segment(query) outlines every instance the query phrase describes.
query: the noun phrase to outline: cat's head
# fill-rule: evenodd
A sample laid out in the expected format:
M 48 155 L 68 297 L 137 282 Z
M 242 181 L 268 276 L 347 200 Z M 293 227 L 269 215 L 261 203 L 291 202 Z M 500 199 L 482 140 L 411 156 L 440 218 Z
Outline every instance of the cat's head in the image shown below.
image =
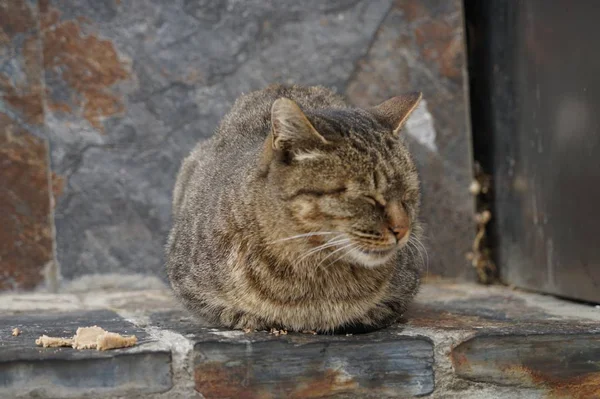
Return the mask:
M 271 206 L 284 210 L 285 217 L 271 222 L 277 225 L 280 245 L 296 246 L 305 252 L 313 250 L 315 254 L 330 256 L 331 262 L 339 258 L 362 266 L 375 267 L 387 263 L 419 227 L 417 219 L 420 193 L 417 171 L 400 134 L 401 127 L 421 99 L 421 93 L 411 93 L 391 99 L 371 109 L 342 108 L 303 110 L 291 99 L 281 98 L 273 103 L 271 113 L 271 132 L 265 143 L 262 162 L 267 182 L 263 200 L 271 202 Z

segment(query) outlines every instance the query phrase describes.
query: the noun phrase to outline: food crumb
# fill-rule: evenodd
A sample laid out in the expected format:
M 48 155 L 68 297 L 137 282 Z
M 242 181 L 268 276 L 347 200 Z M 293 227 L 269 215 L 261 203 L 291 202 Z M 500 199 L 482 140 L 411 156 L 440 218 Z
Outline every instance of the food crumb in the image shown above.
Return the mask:
M 21 331 L 19 328 L 14 328 L 12 331 L 12 336 L 16 336 L 15 337 L 20 335 Z
M 286 335 L 288 334 L 287 330 L 281 329 L 281 330 L 273 328 L 271 328 L 270 333 L 276 336 L 282 335 Z
M 117 333 L 109 332 L 105 332 L 105 333 L 97 337 L 96 345 L 96 349 L 102 351 L 110 349 L 122 348 L 134 346 L 137 342 L 137 339 L 135 335 L 129 336 L 123 336 Z
M 313 330 L 305 330 L 301 331 L 301 333 L 306 334 L 318 335 L 317 334 L 317 332 Z
M 244 330 L 243 328 L 244 333 L 248 334 L 249 333 L 256 331 L 254 330 L 249 328 L 245 328 Z
M 98 326 L 90 327 L 79 327 L 76 332 L 75 336 L 72 338 L 51 337 L 43 335 L 35 341 L 36 345 L 46 347 L 62 347 L 69 346 L 77 350 L 88 349 L 104 350 L 122 348 L 134 346 L 137 342 L 136 335 L 126 336 L 117 333 L 109 332 Z
M 97 341 L 98 337 L 107 332 L 100 327 L 96 326 L 91 327 L 79 327 L 76 332 L 75 336 L 73 338 L 73 348 L 78 349 L 96 349 L 97 345 Z
M 36 345 L 41 346 L 45 348 L 68 347 L 73 346 L 73 340 L 70 338 L 50 337 L 46 335 L 43 335 L 35 341 Z

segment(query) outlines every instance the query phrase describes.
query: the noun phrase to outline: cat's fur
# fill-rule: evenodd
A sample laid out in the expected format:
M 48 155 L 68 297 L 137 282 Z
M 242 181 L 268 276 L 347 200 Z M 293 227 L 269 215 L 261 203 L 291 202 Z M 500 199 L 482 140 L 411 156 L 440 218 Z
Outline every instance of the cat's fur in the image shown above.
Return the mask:
M 192 312 L 224 327 L 244 329 L 286 328 L 292 330 L 330 331 L 345 326 L 382 327 L 396 321 L 418 290 L 421 259 L 405 242 L 410 238 L 418 238 L 421 233 L 418 217 L 420 191 L 416 169 L 398 131 L 420 99 L 420 93 L 397 97 L 370 110 L 356 109 L 324 87 L 274 86 L 239 97 L 210 140 L 200 143 L 184 161 L 176 182 L 173 203 L 174 224 L 167 245 L 167 270 L 174 292 Z M 392 222 L 409 231 L 391 251 L 379 256 L 352 249 L 351 245 L 367 250 L 388 249 L 393 236 L 388 228 Z M 312 249 L 328 242 L 333 246 L 311 253 Z M 290 238 L 312 232 L 317 234 Z

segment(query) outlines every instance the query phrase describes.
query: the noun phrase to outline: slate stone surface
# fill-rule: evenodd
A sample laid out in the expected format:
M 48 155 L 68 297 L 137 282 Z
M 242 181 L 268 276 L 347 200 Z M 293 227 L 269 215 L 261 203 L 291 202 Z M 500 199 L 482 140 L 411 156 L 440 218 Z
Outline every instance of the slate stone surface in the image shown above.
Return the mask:
M 298 398 L 331 396 L 359 398 L 404 397 L 429 394 L 434 390 L 433 357 L 433 344 L 427 337 L 402 335 L 402 325 L 368 334 L 344 335 L 318 335 L 295 333 L 277 335 L 266 332 L 247 333 L 220 329 L 195 321 L 181 311 L 156 313 L 152 318 L 152 324 L 161 328 L 172 330 L 183 335 L 194 342 L 194 374 L 196 390 L 206 398 L 242 397 L 247 398 L 280 397 Z
M 325 85 L 349 96 L 356 105 L 369 106 L 406 90 L 424 90 L 426 102 L 407 126 L 407 134 L 423 177 L 424 195 L 423 217 L 429 228 L 429 273 L 464 277 L 469 269 L 463 258 L 472 235 L 472 202 L 466 191 L 470 180 L 469 137 L 464 90 L 464 52 L 461 1 L 370 0 L 294 1 L 178 0 L 174 1 L 62 0 L 33 1 L 19 0 L 0 3 L 7 18 L 0 18 L 0 41 L 10 44 L 0 52 L 0 86 L 4 110 L 50 144 L 51 186 L 56 207 L 50 222 L 56 225 L 56 254 L 63 279 L 71 279 L 92 273 L 146 273 L 163 277 L 163 246 L 170 224 L 171 191 L 179 164 L 198 141 L 209 136 L 237 96 L 275 82 Z M 33 60 L 16 69 L 11 60 Z M 28 76 L 26 85 L 17 85 L 21 76 Z
M 44 282 L 44 269 L 49 267 L 53 258 L 52 247 L 52 233 L 49 185 L 48 175 L 49 171 L 47 143 L 4 113 L 0 113 L 0 290 L 13 289 L 32 289 Z
M 182 158 L 188 154 L 198 140 L 209 136 L 236 96 L 277 81 L 323 84 L 342 91 L 358 60 L 366 54 L 371 38 L 390 6 L 390 0 L 363 1 L 299 2 L 294 1 L 198 2 L 192 1 L 121 3 L 76 0 L 50 1 L 42 13 L 45 30 L 45 78 L 49 93 L 46 120 L 50 137 L 53 169 L 67 181 L 63 194 L 57 198 L 56 220 L 58 257 L 64 279 L 88 273 L 124 272 L 163 273 L 163 246 L 170 223 L 170 199 L 175 176 Z M 60 41 L 64 36 L 71 37 L 67 44 Z
M 424 284 L 404 323 L 371 333 L 349 335 L 276 334 L 224 330 L 193 319 L 165 295 L 167 291 L 118 292 L 94 291 L 68 297 L 64 294 L 5 294 L 0 297 L 0 307 L 11 316 L 0 316 L 0 397 L 86 397 L 116 397 L 188 398 L 201 393 L 208 398 L 305 397 L 366 398 L 430 396 L 437 398 L 523 397 L 595 398 L 599 396 L 600 312 L 593 306 L 501 287 L 448 282 Z M 34 348 L 34 341 L 41 333 L 69 336 L 80 326 L 95 324 L 114 331 L 137 334 L 141 346 L 122 350 L 103 352 Z M 108 310 L 86 311 L 76 309 L 81 308 L 113 309 L 129 316 L 135 326 Z M 135 307 L 134 295 L 155 305 Z M 14 326 L 24 331 L 17 338 L 9 335 Z
M 486 335 L 527 335 L 584 334 L 600 332 L 600 311 L 592 306 L 571 303 L 553 298 L 517 292 L 501 286 L 488 287 L 476 284 L 430 283 L 423 286 L 415 301 L 411 304 L 403 317 L 407 327 L 428 328 L 446 331 L 465 331 L 471 334 Z
M 50 171 L 48 159 L 48 144 L 43 135 L 43 96 L 41 46 L 39 38 L 38 11 L 36 4 L 23 0 L 0 1 L 0 290 L 32 289 L 44 282 L 44 270 L 49 277 L 54 269 L 53 254 Z
M 78 311 L 66 313 L 31 314 L 0 316 L 0 397 L 14 397 L 18 394 L 36 397 L 81 397 L 91 395 L 125 395 L 129 393 L 144 394 L 168 391 L 171 387 L 171 352 L 162 350 L 146 349 L 137 347 L 107 351 L 85 350 L 78 351 L 71 348 L 43 348 L 35 346 L 35 339 L 44 334 L 51 336 L 72 337 L 78 327 L 97 325 L 109 331 L 130 335 L 135 333 L 140 345 L 151 341 L 146 333 L 120 317 L 116 313 L 106 310 Z M 10 331 L 16 327 L 22 331 L 19 336 L 10 336 Z
M 452 351 L 451 358 L 457 376 L 474 381 L 487 382 L 503 385 L 515 385 L 523 387 L 539 387 L 550 389 L 549 397 L 594 398 L 600 396 L 600 370 L 598 366 L 600 359 L 600 327 L 594 332 L 590 331 L 580 334 L 568 334 L 522 335 L 500 336 L 488 335 L 476 337 L 461 344 Z

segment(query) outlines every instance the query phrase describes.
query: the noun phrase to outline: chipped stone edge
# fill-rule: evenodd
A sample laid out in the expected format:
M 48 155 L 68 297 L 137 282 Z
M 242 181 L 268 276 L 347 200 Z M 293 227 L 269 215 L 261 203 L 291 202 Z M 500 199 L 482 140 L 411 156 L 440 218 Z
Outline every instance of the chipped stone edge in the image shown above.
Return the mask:
M 194 342 L 181 334 L 167 329 L 162 329 L 158 327 L 150 326 L 150 319 L 146 314 L 121 310 L 114 311 L 125 320 L 144 330 L 154 342 L 142 344 L 130 349 L 131 352 L 140 351 L 148 349 L 163 350 L 171 352 L 171 376 L 172 388 L 166 392 L 149 394 L 142 394 L 134 396 L 128 394 L 127 398 L 138 399 L 163 399 L 167 398 L 172 399 L 184 399 L 196 397 L 201 397 L 195 390 L 193 357 Z
M 501 397 L 536 399 L 544 397 L 543 391 L 515 386 L 501 386 L 493 384 L 462 379 L 455 374 L 451 359 L 452 350 L 458 345 L 473 337 L 477 333 L 472 331 L 440 331 L 428 328 L 408 326 L 396 334 L 400 336 L 425 337 L 432 341 L 434 359 L 433 359 L 434 387 L 433 392 L 426 397 L 434 399 L 495 399 Z

